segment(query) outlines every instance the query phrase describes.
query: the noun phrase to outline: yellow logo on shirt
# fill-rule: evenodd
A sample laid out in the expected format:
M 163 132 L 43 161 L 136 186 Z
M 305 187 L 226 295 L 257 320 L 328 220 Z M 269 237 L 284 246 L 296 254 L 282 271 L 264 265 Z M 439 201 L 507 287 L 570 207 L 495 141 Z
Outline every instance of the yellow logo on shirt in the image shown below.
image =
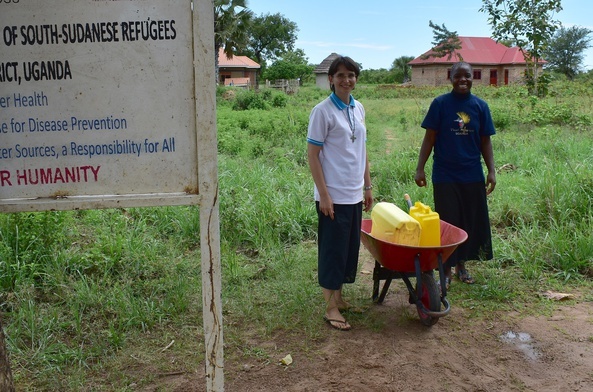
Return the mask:
M 456 121 L 458 125 L 458 129 L 452 129 L 456 134 L 457 135 L 467 135 L 469 131 L 468 130 L 466 126 L 471 121 L 470 117 L 467 113 L 463 112 L 462 112 L 455 113 L 459 116 L 458 117 L 455 121 Z
M 461 129 L 465 128 L 465 125 L 470 123 L 469 122 L 471 121 L 470 117 L 467 113 L 463 112 L 459 112 L 456 114 L 460 117 L 456 120 L 458 122 L 459 126 L 460 130 Z

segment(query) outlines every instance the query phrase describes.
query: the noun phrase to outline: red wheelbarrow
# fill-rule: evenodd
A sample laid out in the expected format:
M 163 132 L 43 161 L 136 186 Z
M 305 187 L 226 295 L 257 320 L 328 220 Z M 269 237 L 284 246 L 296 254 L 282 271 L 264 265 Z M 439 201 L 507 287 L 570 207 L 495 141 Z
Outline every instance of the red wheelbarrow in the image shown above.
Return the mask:
M 382 303 L 393 279 L 402 279 L 408 288 L 410 304 L 415 304 L 422 323 L 427 326 L 431 326 L 437 323 L 439 318 L 447 315 L 451 309 L 446 297 L 446 289 L 443 265 L 455 249 L 468 238 L 467 233 L 463 230 L 442 220 L 440 222 L 441 246 L 437 247 L 411 246 L 392 243 L 379 240 L 371 235 L 372 219 L 362 219 L 361 241 L 375 259 L 375 265 L 373 273 L 374 286 L 372 300 L 377 303 Z M 441 291 L 435 280 L 433 273 L 435 269 L 439 270 Z M 416 277 L 416 288 L 411 285 L 410 277 Z M 381 280 L 386 280 L 380 293 L 379 292 Z M 440 310 L 442 304 L 445 310 Z

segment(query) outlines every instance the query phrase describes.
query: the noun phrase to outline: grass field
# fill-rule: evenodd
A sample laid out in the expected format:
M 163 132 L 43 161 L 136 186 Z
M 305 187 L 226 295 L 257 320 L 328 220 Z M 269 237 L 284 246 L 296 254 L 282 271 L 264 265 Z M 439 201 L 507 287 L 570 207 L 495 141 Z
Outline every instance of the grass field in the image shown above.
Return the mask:
M 198 207 L 163 207 L 81 211 L 7 214 L 0 216 L 0 307 L 18 390 L 128 390 L 126 386 L 150 383 L 150 376 L 127 370 L 139 362 L 149 363 L 161 372 L 194 368 L 203 358 L 199 218 Z M 279 331 L 304 334 L 303 345 L 328 333 L 319 321 L 324 310 L 316 273 L 316 221 L 311 180 L 306 159 L 306 135 L 309 110 L 328 93 L 307 85 L 290 97 L 269 89 L 259 94 L 219 89 L 218 120 L 221 242 L 223 273 L 223 303 L 226 355 L 266 355 L 248 344 L 250 334 L 270 334 Z M 546 290 L 581 292 L 587 301 L 593 300 L 593 86 L 589 82 L 553 84 L 547 98 L 530 97 L 522 87 L 482 88 L 473 90 L 490 104 L 498 133 L 493 138 L 498 184 L 489 201 L 494 237 L 495 259 L 471 270 L 474 276 L 485 284 L 470 292 L 462 288 L 450 294 L 452 301 L 474 311 L 477 317 L 488 317 L 488 310 L 524 309 L 528 312 L 546 313 L 551 305 L 536 294 Z M 423 130 L 418 127 L 433 97 L 448 90 L 358 86 L 355 93 L 367 110 L 368 146 L 376 201 L 390 201 L 404 207 L 403 193 L 431 205 L 432 188 L 416 188 L 413 178 Z M 174 365 L 154 355 L 174 341 L 166 350 L 177 359 Z M 366 289 L 355 284 L 351 290 L 356 300 L 368 300 Z M 381 328 L 370 319 L 361 321 L 373 328 Z M 256 330 L 242 328 L 246 319 Z

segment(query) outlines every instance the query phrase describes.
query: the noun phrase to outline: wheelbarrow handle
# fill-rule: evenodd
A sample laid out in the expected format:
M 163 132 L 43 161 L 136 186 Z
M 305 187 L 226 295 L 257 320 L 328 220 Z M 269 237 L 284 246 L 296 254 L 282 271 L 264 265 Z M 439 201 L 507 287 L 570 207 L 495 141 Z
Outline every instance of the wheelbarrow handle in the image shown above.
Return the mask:
M 413 206 L 412 200 L 411 199 L 409 195 L 409 194 L 406 193 L 404 196 L 404 198 L 407 204 L 409 209 L 411 209 Z

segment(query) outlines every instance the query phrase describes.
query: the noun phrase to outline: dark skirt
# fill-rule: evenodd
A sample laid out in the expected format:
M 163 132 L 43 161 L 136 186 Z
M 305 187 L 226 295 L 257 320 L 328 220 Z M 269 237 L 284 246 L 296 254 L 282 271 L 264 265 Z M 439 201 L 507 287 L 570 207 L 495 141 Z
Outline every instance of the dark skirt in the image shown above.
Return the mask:
M 480 182 L 467 184 L 449 183 L 433 184 L 435 209 L 441 219 L 466 231 L 468 235 L 467 241 L 457 247 L 445 263 L 445 267 L 454 267 L 457 263 L 472 260 L 488 260 L 493 259 L 490 222 L 489 218 L 485 183 Z
M 316 207 L 318 215 L 318 280 L 321 287 L 331 290 L 339 290 L 344 283 L 354 283 L 356 277 L 360 244 L 360 236 L 362 213 L 362 202 L 354 205 L 334 205 L 334 220 L 320 212 L 318 201 Z

